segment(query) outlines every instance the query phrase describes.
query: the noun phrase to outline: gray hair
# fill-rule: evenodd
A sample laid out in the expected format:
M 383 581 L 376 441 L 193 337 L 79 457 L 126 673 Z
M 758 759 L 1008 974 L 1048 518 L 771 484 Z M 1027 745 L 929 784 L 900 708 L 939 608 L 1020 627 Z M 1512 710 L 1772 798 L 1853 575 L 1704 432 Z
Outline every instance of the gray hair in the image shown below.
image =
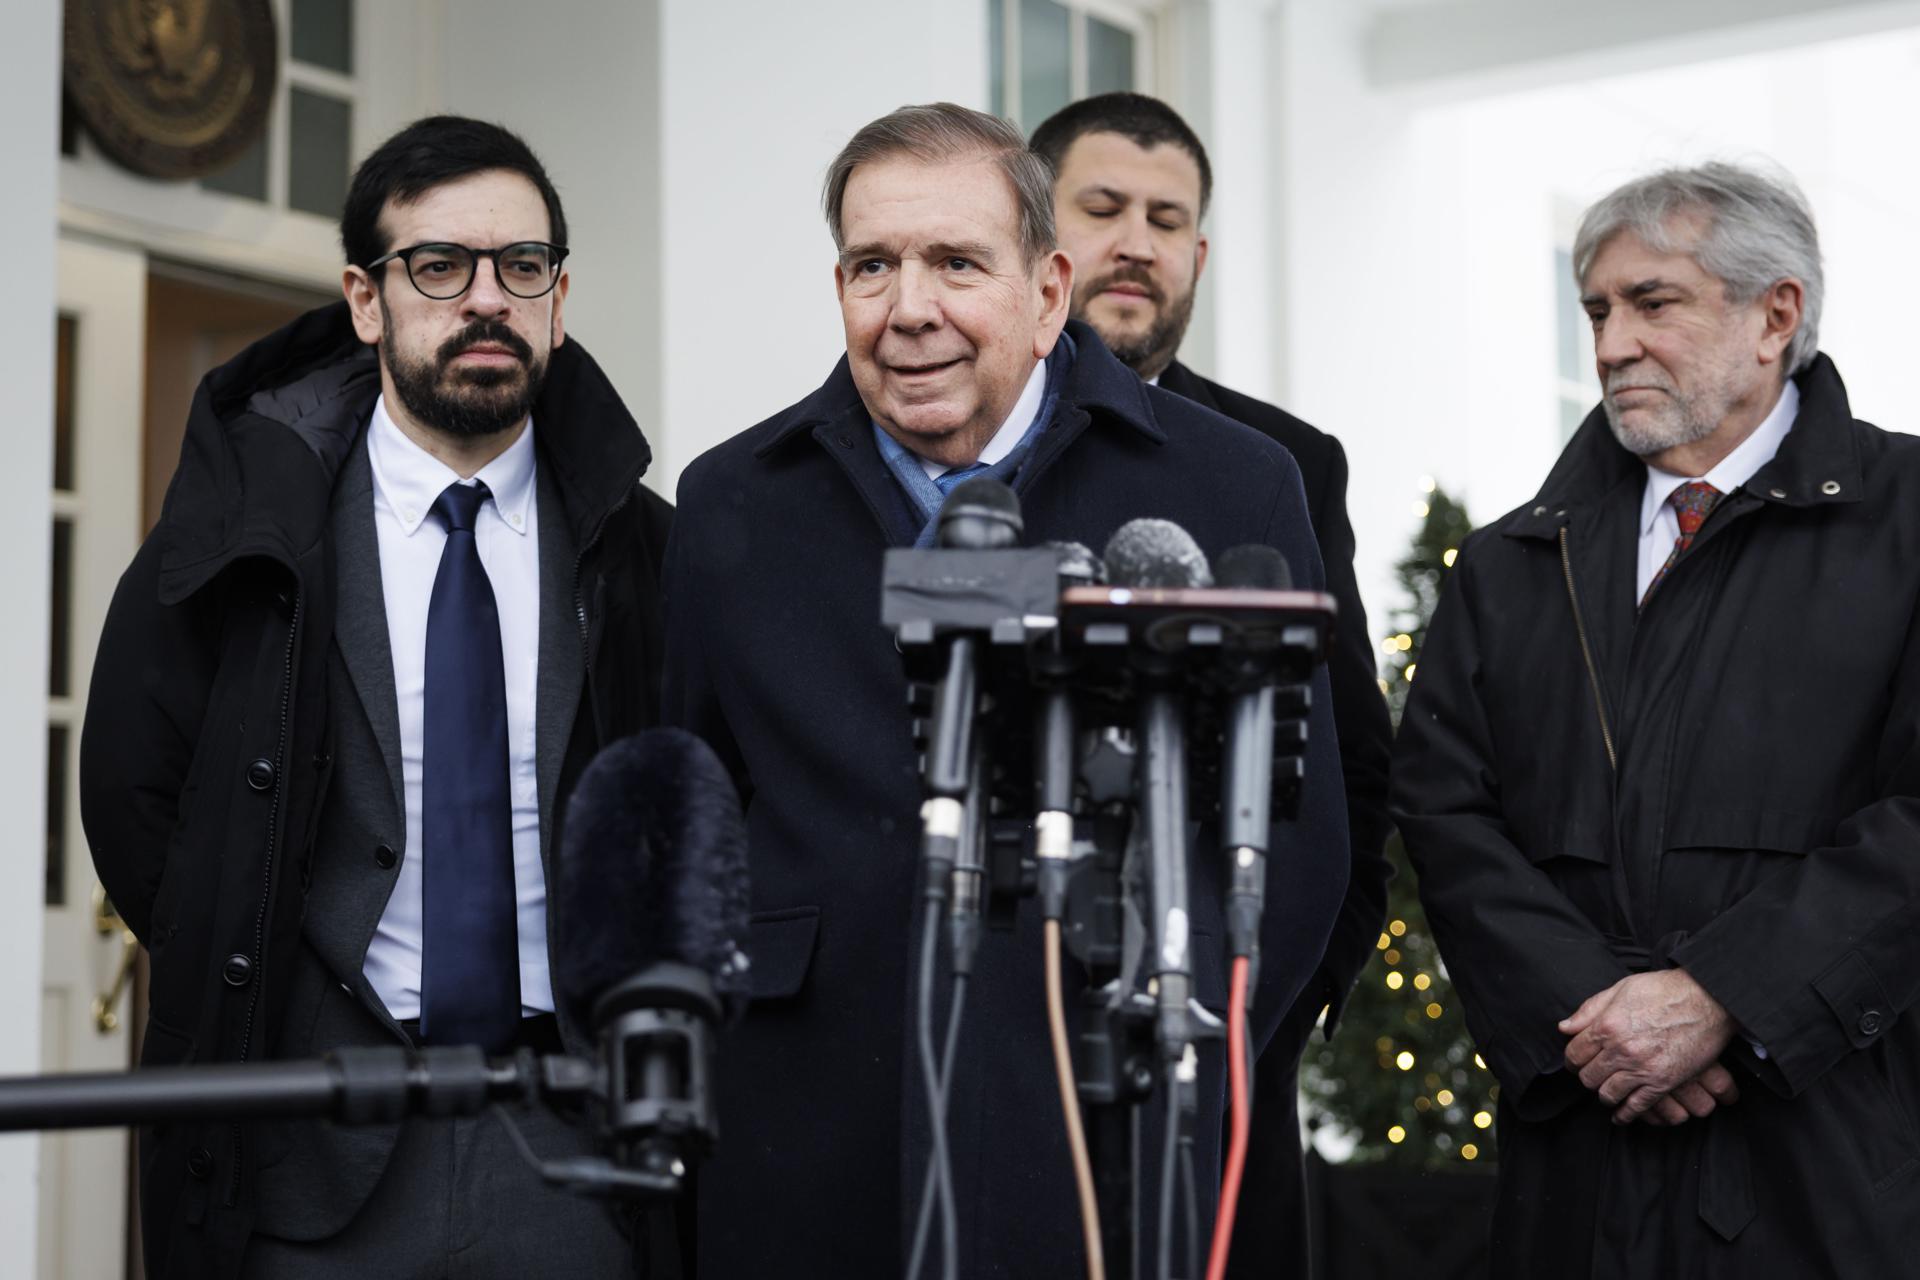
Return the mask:
M 823 190 L 824 212 L 837 249 L 844 249 L 842 211 L 846 190 L 855 169 L 861 164 L 903 156 L 925 162 L 984 156 L 996 161 L 1009 182 L 1019 214 L 1019 239 L 1029 268 L 1056 248 L 1051 172 L 1045 160 L 1029 150 L 1024 136 L 1014 124 L 999 117 L 945 102 L 904 106 L 862 127 L 847 143 L 829 166 Z
M 1672 168 L 1638 179 L 1605 196 L 1585 212 L 1573 246 L 1573 269 L 1576 286 L 1582 285 L 1595 257 L 1604 245 L 1620 232 L 1631 232 L 1656 253 L 1688 253 L 1704 271 L 1722 281 L 1729 303 L 1750 303 L 1784 278 L 1799 280 L 1805 290 L 1801 322 L 1786 351 L 1786 372 L 1791 377 L 1811 364 L 1818 348 L 1818 328 L 1823 296 L 1823 270 L 1814 218 L 1804 195 L 1784 172 L 1776 177 L 1734 164 L 1713 161 L 1695 168 Z M 1689 215 L 1702 217 L 1704 226 L 1692 244 L 1670 224 Z

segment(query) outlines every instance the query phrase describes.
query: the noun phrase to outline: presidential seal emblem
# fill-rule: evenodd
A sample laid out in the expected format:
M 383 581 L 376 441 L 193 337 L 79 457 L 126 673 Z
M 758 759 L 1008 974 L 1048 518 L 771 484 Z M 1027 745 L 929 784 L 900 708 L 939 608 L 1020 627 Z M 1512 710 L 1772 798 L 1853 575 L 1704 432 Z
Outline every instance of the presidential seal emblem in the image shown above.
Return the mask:
M 74 108 L 102 150 L 122 166 L 151 177 L 183 180 L 225 168 L 260 135 L 268 120 L 277 70 L 277 40 L 269 0 L 66 0 L 64 52 L 65 88 Z

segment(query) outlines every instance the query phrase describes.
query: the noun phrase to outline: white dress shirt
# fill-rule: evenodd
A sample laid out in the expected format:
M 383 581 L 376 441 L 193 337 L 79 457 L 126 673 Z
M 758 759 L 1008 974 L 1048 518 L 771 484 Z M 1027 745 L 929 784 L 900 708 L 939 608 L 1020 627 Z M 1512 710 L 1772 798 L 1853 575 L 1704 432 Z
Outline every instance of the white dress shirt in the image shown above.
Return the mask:
M 429 512 L 442 491 L 461 477 L 407 437 L 390 419 L 383 397 L 376 403 L 367 436 L 373 479 L 374 512 L 398 710 L 405 809 L 405 846 L 395 885 L 365 957 L 363 971 L 395 1020 L 420 1017 L 423 926 L 422 770 L 426 631 L 430 598 L 446 538 L 445 526 Z M 546 888 L 541 860 L 535 730 L 540 591 L 533 426 L 530 421 L 516 442 L 475 475 L 493 494 L 476 515 L 475 539 L 480 560 L 492 587 L 500 619 L 506 696 L 522 1016 L 553 1011 L 546 939 Z
M 1789 378 L 1773 410 L 1751 434 L 1702 477 L 1676 475 L 1647 464 L 1647 484 L 1643 494 L 1638 552 L 1636 600 L 1643 599 L 1653 578 L 1673 550 L 1680 533 L 1678 516 L 1668 499 L 1681 484 L 1701 479 L 1726 495 L 1742 485 L 1775 456 L 1793 424 L 1801 400 L 1796 384 Z
M 1018 446 L 1040 411 L 1045 396 L 1047 363 L 1043 360 L 1037 360 L 1024 388 L 1008 416 L 987 444 L 976 461 L 991 467 L 1004 459 Z M 936 480 L 955 468 L 916 455 L 929 478 Z

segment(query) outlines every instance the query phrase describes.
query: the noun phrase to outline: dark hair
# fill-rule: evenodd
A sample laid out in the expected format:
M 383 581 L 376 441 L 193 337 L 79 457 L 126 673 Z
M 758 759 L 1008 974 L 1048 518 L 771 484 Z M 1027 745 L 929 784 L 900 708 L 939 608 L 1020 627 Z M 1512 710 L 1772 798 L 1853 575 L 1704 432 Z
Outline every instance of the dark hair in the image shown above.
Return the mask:
M 378 221 L 388 202 L 409 203 L 436 187 L 473 174 L 493 170 L 505 170 L 523 175 L 537 188 L 548 210 L 551 243 L 567 246 L 567 230 L 559 196 L 538 158 L 521 138 L 502 126 L 461 116 L 442 115 L 419 119 L 391 137 L 358 165 L 344 204 L 340 222 L 342 246 L 349 264 L 363 267 L 391 249 Z
M 837 250 L 845 247 L 842 216 L 845 193 L 857 166 L 904 155 L 923 161 L 945 161 L 981 156 L 992 158 L 1007 178 L 1017 205 L 1021 246 L 1029 268 L 1056 247 L 1051 175 L 1027 146 L 1016 125 L 1002 118 L 946 102 L 904 106 L 860 128 L 831 163 L 823 186 L 822 206 Z
M 1204 216 L 1210 201 L 1212 177 L 1206 150 L 1192 128 L 1168 105 L 1157 98 L 1130 92 L 1112 92 L 1075 101 L 1046 119 L 1033 132 L 1029 147 L 1048 161 L 1056 180 L 1066 155 L 1073 143 L 1086 134 L 1104 132 L 1122 135 L 1146 150 L 1161 144 L 1173 144 L 1187 151 L 1197 163 L 1200 179 L 1200 216 Z

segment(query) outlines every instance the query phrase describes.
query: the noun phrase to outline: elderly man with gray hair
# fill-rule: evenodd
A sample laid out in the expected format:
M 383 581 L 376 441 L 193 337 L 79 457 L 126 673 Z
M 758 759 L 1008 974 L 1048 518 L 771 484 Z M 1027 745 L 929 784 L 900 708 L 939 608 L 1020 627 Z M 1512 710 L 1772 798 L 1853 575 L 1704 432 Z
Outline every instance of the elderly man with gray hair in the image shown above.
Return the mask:
M 1920 1246 L 1920 1024 L 1902 1019 L 1920 984 L 1920 441 L 1854 419 L 1836 367 L 1816 346 L 1824 280 L 1809 205 L 1788 180 L 1721 163 L 1657 173 L 1610 194 L 1585 214 L 1574 262 L 1604 394 L 1534 498 L 1464 544 L 1434 619 L 1398 742 L 1392 802 L 1483 1059 L 1499 1080 L 1500 1193 L 1491 1250 L 1497 1276 L 1796 1277 L 1912 1274 Z
M 1026 544 L 1071 540 L 1099 548 L 1129 518 L 1155 516 L 1181 524 L 1210 556 L 1250 543 L 1280 550 L 1298 586 L 1325 589 L 1297 466 L 1283 447 L 1186 399 L 1145 384 L 1084 325 L 1067 319 L 1074 267 L 1055 245 L 1050 171 L 1010 123 L 947 103 L 903 108 L 860 129 L 828 168 L 824 200 L 847 353 L 817 391 L 699 458 L 684 473 L 668 560 L 667 717 L 705 736 L 739 777 L 747 803 L 753 895 L 753 1005 L 724 1048 L 718 1088 L 725 1144 L 700 1171 L 698 1261 L 701 1279 L 908 1275 L 931 1143 L 914 1015 L 922 911 L 917 848 L 922 795 L 901 656 L 879 618 L 884 552 L 927 542 L 946 491 L 973 474 L 1001 478 L 1020 498 Z M 1039 910 L 1028 903 L 1010 932 L 990 931 L 977 949 L 950 1081 L 951 1205 L 921 1275 L 1064 1277 L 1086 1273 L 1073 1165 L 1050 1055 Z M 1345 888 L 1348 845 L 1340 769 L 1324 674 L 1315 677 L 1302 815 L 1277 833 L 1250 1032 L 1262 1048 L 1317 966 Z M 1148 1260 L 1162 1238 L 1175 1258 L 1205 1248 L 1219 1176 L 1227 1061 L 1215 1040 L 1198 1052 L 1191 1190 L 1196 1229 L 1157 1235 L 1159 1105 L 1147 1107 L 1141 1194 Z M 1222 857 L 1201 856 L 1189 868 L 1196 997 L 1218 1013 L 1227 1007 Z

